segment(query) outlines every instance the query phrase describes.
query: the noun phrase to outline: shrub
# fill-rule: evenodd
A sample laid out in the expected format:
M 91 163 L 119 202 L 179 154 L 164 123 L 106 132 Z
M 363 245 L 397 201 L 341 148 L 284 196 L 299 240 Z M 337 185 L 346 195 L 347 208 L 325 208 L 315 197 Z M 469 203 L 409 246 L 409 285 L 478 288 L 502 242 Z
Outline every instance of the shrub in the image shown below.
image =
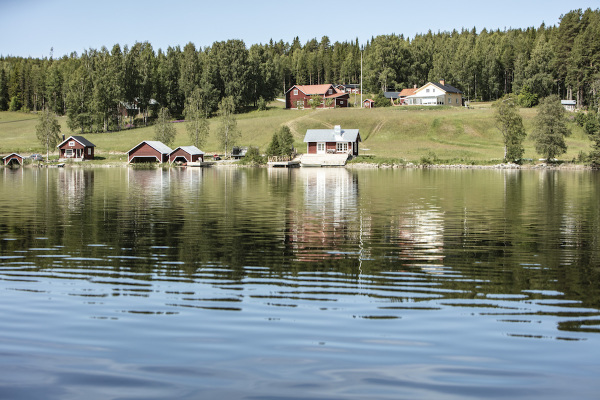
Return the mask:
M 523 86 L 520 91 L 517 97 L 518 103 L 521 107 L 529 108 L 533 107 L 538 104 L 538 96 L 532 92 L 528 86 Z
M 257 107 L 259 111 L 266 111 L 267 109 L 267 103 L 263 97 L 260 97 L 257 103 Z
M 245 156 L 240 162 L 241 164 L 260 165 L 265 163 L 265 159 L 264 158 L 260 153 L 259 148 L 254 146 L 250 146 L 247 151 Z

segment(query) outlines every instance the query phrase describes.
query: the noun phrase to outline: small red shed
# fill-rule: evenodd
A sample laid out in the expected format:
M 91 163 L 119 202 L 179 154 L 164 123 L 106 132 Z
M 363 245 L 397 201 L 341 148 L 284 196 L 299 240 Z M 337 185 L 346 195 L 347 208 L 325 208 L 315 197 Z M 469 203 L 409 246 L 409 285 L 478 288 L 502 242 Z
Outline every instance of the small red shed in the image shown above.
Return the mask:
M 59 159 L 68 159 L 89 160 L 94 159 L 94 149 L 96 146 L 82 136 L 71 136 L 56 146 L 59 150 Z
M 375 107 L 375 103 L 374 100 L 370 99 L 365 99 L 363 102 L 363 107 L 366 108 L 373 108 Z
M 159 141 L 143 141 L 128 151 L 128 163 L 141 162 L 155 162 L 164 163 L 169 161 L 169 156 L 173 151 L 171 148 Z
M 172 163 L 177 161 L 185 163 L 197 162 L 198 161 L 203 162 L 203 158 L 204 154 L 201 150 L 194 146 L 181 146 L 171 152 L 169 156 L 169 162 Z
M 3 158 L 3 164 L 6 165 L 23 165 L 23 157 L 17 153 L 13 153 Z

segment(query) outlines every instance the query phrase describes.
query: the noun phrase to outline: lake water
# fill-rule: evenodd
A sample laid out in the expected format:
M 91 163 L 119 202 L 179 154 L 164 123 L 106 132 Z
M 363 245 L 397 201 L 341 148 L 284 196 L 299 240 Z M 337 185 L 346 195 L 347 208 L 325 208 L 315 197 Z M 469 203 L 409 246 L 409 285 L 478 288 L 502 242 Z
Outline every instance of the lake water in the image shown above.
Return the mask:
M 463 399 L 468 398 L 593 399 L 600 391 L 600 174 L 589 171 L 440 170 L 252 169 L 216 168 L 136 170 L 131 168 L 65 169 L 0 169 L 0 399 Z

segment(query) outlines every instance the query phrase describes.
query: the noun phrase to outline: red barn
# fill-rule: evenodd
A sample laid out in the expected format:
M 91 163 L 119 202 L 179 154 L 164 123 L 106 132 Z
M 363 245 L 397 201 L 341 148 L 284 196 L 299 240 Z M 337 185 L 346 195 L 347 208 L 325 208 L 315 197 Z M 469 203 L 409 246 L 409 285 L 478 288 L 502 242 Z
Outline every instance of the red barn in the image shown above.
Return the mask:
M 95 145 L 86 139 L 82 136 L 71 136 L 65 140 L 56 147 L 59 149 L 59 159 L 65 159 L 88 160 L 94 159 L 94 151 Z
M 299 109 L 306 108 L 310 108 L 311 105 L 309 101 L 313 96 L 321 96 L 323 101 L 317 108 L 336 107 L 348 107 L 349 95 L 336 89 L 332 84 L 323 84 L 321 85 L 295 85 L 286 92 L 286 108 L 290 109 L 295 108 Z M 331 105 L 327 105 L 325 104 L 331 101 Z
M 19 165 L 23 165 L 23 157 L 17 153 L 13 153 L 3 158 L 3 161 L 4 165 L 15 165 L 13 164 Z
M 347 154 L 353 156 L 358 156 L 359 152 L 358 144 L 362 141 L 358 129 L 341 129 L 341 126 L 337 125 L 332 129 L 311 129 L 307 130 L 304 140 L 307 145 L 307 154 Z
M 155 162 L 164 163 L 169 161 L 169 156 L 173 151 L 171 148 L 159 141 L 143 141 L 128 151 L 128 163 L 141 162 Z
M 171 152 L 169 156 L 169 162 L 172 163 L 178 161 L 178 162 L 189 163 L 196 162 L 198 161 L 203 162 L 204 153 L 195 146 L 181 146 Z

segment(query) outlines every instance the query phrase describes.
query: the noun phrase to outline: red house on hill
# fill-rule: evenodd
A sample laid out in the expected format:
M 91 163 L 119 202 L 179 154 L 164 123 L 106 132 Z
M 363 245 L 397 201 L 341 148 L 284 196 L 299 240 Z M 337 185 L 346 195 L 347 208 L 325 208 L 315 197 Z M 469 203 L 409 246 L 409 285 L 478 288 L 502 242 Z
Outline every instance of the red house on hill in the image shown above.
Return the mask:
M 82 136 L 71 136 L 56 146 L 59 150 L 59 158 L 64 159 L 89 160 L 94 159 L 94 149 L 96 146 Z
M 171 148 L 159 141 L 143 141 L 128 151 L 128 163 L 141 162 L 157 162 L 162 163 L 169 162 L 169 156 L 173 151 Z
M 317 108 L 325 108 L 348 107 L 349 98 L 349 94 L 340 91 L 330 84 L 322 84 L 320 85 L 293 85 L 286 93 L 286 108 L 289 109 L 293 108 L 298 109 L 308 108 L 312 106 L 309 101 L 313 96 L 321 96 L 323 101 Z M 331 105 L 327 106 L 327 102 L 331 102 Z

